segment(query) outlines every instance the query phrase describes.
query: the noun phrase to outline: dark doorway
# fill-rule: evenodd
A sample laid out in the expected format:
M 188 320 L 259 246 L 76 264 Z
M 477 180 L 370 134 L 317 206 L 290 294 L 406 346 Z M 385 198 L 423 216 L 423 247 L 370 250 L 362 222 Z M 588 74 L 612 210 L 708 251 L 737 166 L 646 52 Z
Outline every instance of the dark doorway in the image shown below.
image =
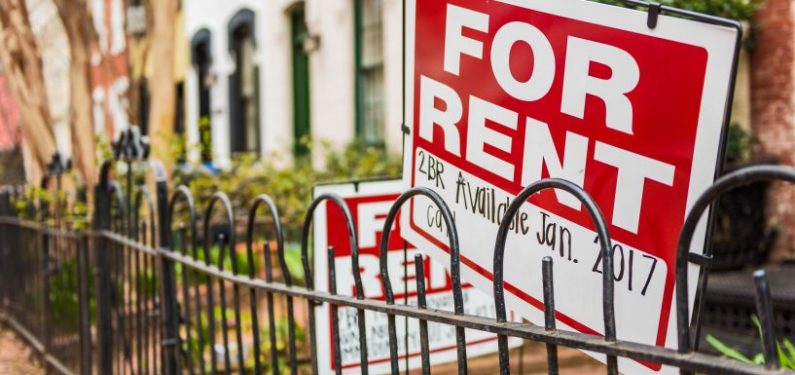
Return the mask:
M 235 71 L 229 78 L 231 142 L 231 151 L 239 153 L 256 153 L 260 152 L 259 99 L 259 69 L 256 63 L 255 14 L 252 10 L 244 9 L 233 16 L 229 24 L 229 44 L 230 52 L 235 62 Z
M 201 161 L 204 163 L 212 161 L 211 100 L 211 96 L 210 89 L 213 83 L 210 77 L 210 68 L 212 64 L 211 51 L 211 35 L 208 29 L 202 29 L 196 33 L 192 40 L 192 62 L 196 69 L 199 101 L 199 134 Z

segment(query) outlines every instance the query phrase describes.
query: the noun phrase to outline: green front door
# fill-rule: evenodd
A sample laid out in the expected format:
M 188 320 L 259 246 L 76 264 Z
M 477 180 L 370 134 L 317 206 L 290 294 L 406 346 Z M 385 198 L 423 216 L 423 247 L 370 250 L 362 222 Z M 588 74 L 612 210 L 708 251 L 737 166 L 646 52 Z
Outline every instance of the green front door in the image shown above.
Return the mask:
M 301 3 L 295 7 L 291 13 L 292 67 L 293 65 L 293 103 L 294 135 L 294 152 L 295 156 L 299 157 L 308 155 L 309 149 L 305 142 L 310 134 L 310 98 L 309 63 L 308 55 L 304 48 L 304 40 L 306 39 L 307 29 L 305 21 L 304 5 Z

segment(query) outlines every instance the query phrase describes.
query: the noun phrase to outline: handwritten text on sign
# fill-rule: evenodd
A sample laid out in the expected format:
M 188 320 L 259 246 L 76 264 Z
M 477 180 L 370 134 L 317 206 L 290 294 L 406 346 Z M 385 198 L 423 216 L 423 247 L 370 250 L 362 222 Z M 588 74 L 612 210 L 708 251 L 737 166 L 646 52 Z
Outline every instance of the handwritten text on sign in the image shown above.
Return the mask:
M 655 30 L 646 26 L 646 13 L 579 0 L 542 1 L 528 0 L 434 0 L 409 2 L 407 13 L 407 122 L 412 131 L 406 142 L 404 178 L 408 187 L 426 186 L 439 192 L 454 212 L 462 246 L 465 279 L 484 291 L 492 292 L 493 245 L 499 223 L 510 201 L 527 185 L 546 177 L 559 177 L 574 182 L 588 191 L 602 208 L 614 241 L 618 337 L 656 345 L 673 345 L 676 331 L 671 312 L 676 241 L 689 204 L 713 181 L 736 44 L 736 30 L 663 16 Z M 592 223 L 580 202 L 567 192 L 547 191 L 533 197 L 513 219 L 506 254 L 505 276 L 508 301 L 524 317 L 543 324 L 540 261 L 543 256 L 555 256 L 555 285 L 559 323 L 570 329 L 597 334 L 603 333 L 600 257 Z M 402 227 L 405 238 L 416 244 L 432 246 L 431 256 L 447 254 L 445 227 L 436 208 L 425 199 L 415 199 Z M 623 361 L 622 370 L 659 370 L 659 366 Z M 693 247 L 698 250 L 703 242 L 703 225 Z

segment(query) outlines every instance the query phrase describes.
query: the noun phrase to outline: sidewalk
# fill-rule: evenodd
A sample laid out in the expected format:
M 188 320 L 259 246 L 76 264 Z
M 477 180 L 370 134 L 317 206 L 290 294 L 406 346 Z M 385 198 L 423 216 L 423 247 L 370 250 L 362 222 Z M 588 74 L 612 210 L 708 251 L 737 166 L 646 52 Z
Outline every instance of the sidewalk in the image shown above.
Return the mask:
M 548 373 L 546 358 L 546 347 L 541 343 L 525 342 L 525 351 L 518 349 L 511 349 L 511 373 L 519 375 L 539 375 Z M 558 348 L 559 369 L 561 374 L 593 375 L 604 374 L 606 370 L 605 366 L 577 350 L 569 348 Z M 499 372 L 497 354 L 468 359 L 468 365 L 469 375 L 491 375 Z M 452 375 L 457 374 L 457 363 L 433 367 L 433 374 Z M 411 375 L 421 374 L 421 370 L 411 371 Z M 524 357 L 524 361 L 520 361 L 520 357 Z
M 0 325 L 0 375 L 42 375 L 45 373 L 34 359 L 34 354 L 15 334 L 15 333 L 5 326 Z

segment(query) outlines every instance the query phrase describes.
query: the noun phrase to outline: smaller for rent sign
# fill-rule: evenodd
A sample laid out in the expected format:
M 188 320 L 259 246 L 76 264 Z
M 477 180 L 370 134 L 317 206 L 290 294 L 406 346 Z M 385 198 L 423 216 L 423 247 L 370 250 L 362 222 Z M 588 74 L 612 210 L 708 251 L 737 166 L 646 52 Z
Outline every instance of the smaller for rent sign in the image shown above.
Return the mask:
M 356 229 L 360 251 L 359 263 L 365 296 L 370 299 L 385 299 L 380 276 L 379 249 L 384 222 L 390 208 L 401 192 L 401 180 L 315 186 L 315 196 L 332 192 L 342 196 L 351 211 Z M 324 203 L 318 210 L 314 219 L 314 253 L 315 285 L 318 290 L 329 291 L 327 247 L 334 246 L 338 294 L 353 296 L 355 292 L 350 249 L 347 236 L 347 229 L 342 212 L 333 204 Z M 414 259 L 419 250 L 402 239 L 396 226 L 391 233 L 389 243 L 388 266 L 396 303 L 417 305 L 416 275 Z M 369 311 L 365 313 L 369 372 L 377 375 L 390 373 L 387 315 Z M 445 267 L 425 256 L 423 266 L 427 296 L 428 309 L 453 311 L 452 284 Z M 342 368 L 345 373 L 360 373 L 360 360 L 357 312 L 351 308 L 338 309 Z M 405 370 L 407 359 L 409 369 L 420 368 L 420 333 L 418 321 L 396 317 L 396 321 L 401 370 Z M 330 308 L 327 303 L 317 308 L 317 333 L 319 370 L 321 374 L 333 374 L 337 365 L 334 361 Z M 456 361 L 455 327 L 429 322 L 428 326 L 430 358 L 432 365 Z M 465 284 L 463 290 L 465 313 L 472 315 L 494 317 L 494 304 L 491 297 Z M 467 354 L 473 356 L 496 352 L 496 336 L 479 331 L 466 330 Z M 510 340 L 509 345 L 518 346 L 521 340 Z
M 406 34 L 406 124 L 410 130 L 404 149 L 404 179 L 406 187 L 427 186 L 440 194 L 454 213 L 461 244 L 462 278 L 481 290 L 492 293 L 494 243 L 499 224 L 510 202 L 523 188 L 543 178 L 558 177 L 572 181 L 590 193 L 604 213 L 614 245 L 616 320 L 619 339 L 675 348 L 676 326 L 673 301 L 676 242 L 689 207 L 714 180 L 729 99 L 738 29 L 660 15 L 656 28 L 647 27 L 647 13 L 583 0 L 408 0 Z M 578 200 L 563 191 L 546 191 L 531 198 L 511 221 L 504 266 L 506 301 L 519 315 L 537 324 L 543 324 L 541 259 L 553 255 L 558 327 L 598 335 L 603 334 L 601 258 L 592 222 Z M 428 199 L 416 198 L 401 221 L 402 235 L 411 243 L 429 249 L 430 256 L 445 264 L 450 257 L 441 215 Z M 622 373 L 653 373 L 663 370 L 658 364 L 619 360 Z M 703 221 L 694 239 L 692 251 L 702 250 L 706 225 Z

